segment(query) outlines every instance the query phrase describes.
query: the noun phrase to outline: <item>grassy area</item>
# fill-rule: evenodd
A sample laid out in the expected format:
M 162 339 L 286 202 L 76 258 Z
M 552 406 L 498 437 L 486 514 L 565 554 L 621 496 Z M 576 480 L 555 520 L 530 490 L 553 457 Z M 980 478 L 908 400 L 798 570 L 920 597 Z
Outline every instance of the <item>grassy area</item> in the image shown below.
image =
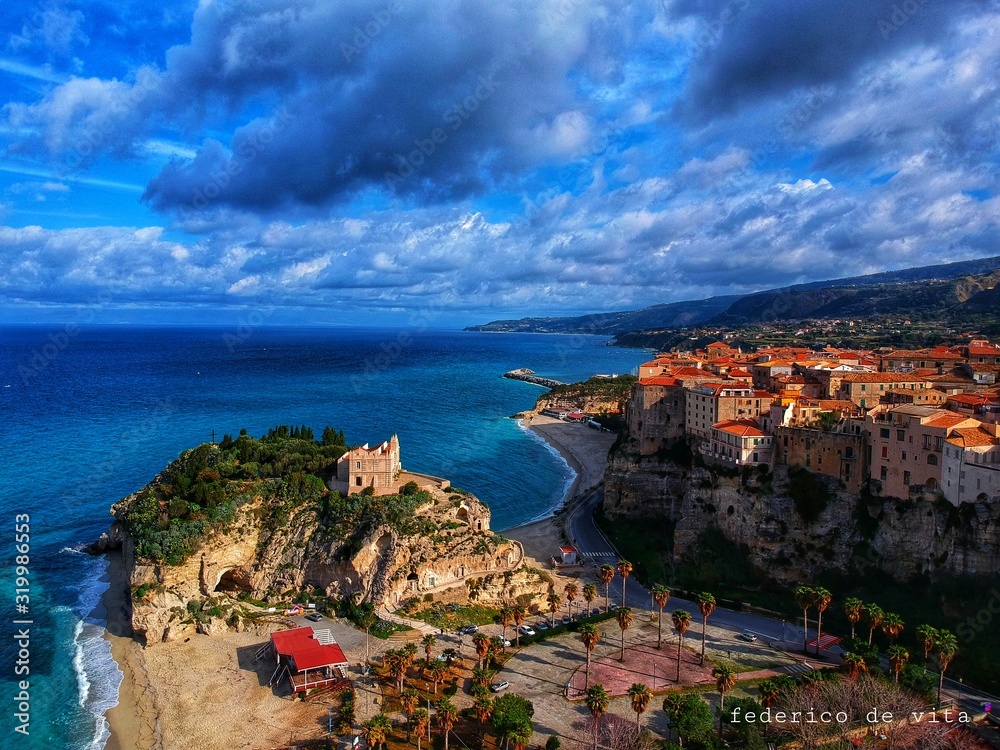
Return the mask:
M 486 625 L 495 623 L 499 615 L 498 609 L 481 605 L 469 605 L 452 608 L 437 602 L 430 607 L 407 616 L 420 620 L 446 631 L 453 631 L 462 626 L 471 624 L 480 625 Z

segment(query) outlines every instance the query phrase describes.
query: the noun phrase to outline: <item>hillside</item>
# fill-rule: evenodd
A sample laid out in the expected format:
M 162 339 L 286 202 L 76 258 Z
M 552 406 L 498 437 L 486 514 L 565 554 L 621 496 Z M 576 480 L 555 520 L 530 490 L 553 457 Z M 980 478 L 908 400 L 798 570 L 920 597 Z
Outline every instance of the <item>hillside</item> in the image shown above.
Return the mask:
M 992 291 L 1000 277 L 1000 256 L 825 281 L 805 283 L 741 296 L 725 296 L 656 305 L 637 310 L 569 317 L 527 318 L 494 322 L 470 327 L 466 330 L 498 332 L 585 333 L 616 336 L 620 345 L 646 345 L 643 337 L 630 337 L 625 334 L 641 331 L 657 331 L 709 324 L 729 326 L 787 320 L 853 317 L 862 318 L 898 313 L 920 320 L 960 321 L 972 314 L 995 319 L 997 295 Z

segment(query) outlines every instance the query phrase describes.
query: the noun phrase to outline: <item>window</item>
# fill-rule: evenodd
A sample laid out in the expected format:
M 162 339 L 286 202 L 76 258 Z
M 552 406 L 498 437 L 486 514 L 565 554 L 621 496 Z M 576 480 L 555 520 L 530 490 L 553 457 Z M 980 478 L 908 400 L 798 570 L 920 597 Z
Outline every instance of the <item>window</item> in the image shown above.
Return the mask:
M 903 477 L 903 481 L 904 485 L 909 486 L 911 482 L 911 475 L 909 471 L 904 471 Z
M 938 460 L 937 456 L 933 454 L 929 454 L 927 457 L 927 464 L 933 466 L 938 466 Z
M 903 430 L 897 430 L 896 433 L 896 440 L 899 441 L 905 441 L 905 436 L 906 438 L 905 431 Z
M 361 469 L 361 462 L 359 461 L 356 462 L 356 467 L 357 469 Z
M 883 465 L 883 466 L 880 467 L 880 479 L 884 482 L 887 478 L 887 467 Z
M 923 437 L 923 446 L 925 450 L 929 450 L 931 445 L 931 436 L 926 434 Z
M 887 428 L 883 428 L 880 430 L 880 434 L 881 438 L 885 439 L 889 439 L 890 437 L 890 430 Z
M 866 391 L 866 386 L 865 384 L 861 384 L 861 391 L 864 392 Z
M 358 476 L 355 481 L 356 486 L 362 486 L 362 477 Z
M 845 448 L 845 457 L 849 459 L 850 459 L 854 458 L 853 447 L 849 447 L 851 446 Z
M 888 447 L 886 446 L 882 446 L 882 451 L 881 456 L 884 460 L 888 458 Z

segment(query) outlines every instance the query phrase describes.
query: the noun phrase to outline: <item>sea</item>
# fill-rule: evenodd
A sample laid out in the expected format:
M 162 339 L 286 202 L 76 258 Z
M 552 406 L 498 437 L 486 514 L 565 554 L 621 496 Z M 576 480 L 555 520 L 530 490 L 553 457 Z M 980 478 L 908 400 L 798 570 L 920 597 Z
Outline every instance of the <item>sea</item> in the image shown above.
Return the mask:
M 607 346 L 604 337 L 582 335 L 496 334 L 422 328 L 273 327 L 247 324 L 222 328 L 55 325 L 0 327 L 0 600 L 0 748 L 101 749 L 109 735 L 104 713 L 116 703 L 121 676 L 103 636 L 104 622 L 92 614 L 104 590 L 105 560 L 79 551 L 109 527 L 109 505 L 142 487 L 183 450 L 244 429 L 257 437 L 279 423 L 343 429 L 350 444 L 377 443 L 398 433 L 404 468 L 450 478 L 455 486 L 472 492 L 491 506 L 494 528 L 501 529 L 544 516 L 558 504 L 575 476 L 560 455 L 510 417 L 532 406 L 542 388 L 500 376 L 521 366 L 569 383 L 597 374 L 634 373 L 645 352 Z

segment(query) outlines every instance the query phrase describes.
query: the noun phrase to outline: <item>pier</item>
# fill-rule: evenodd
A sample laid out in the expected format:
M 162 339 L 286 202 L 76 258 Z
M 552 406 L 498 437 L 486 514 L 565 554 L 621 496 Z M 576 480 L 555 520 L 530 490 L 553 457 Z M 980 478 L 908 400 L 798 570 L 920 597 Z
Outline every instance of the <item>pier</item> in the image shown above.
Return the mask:
M 552 388 L 565 384 L 560 381 L 548 378 L 538 376 L 531 370 L 527 368 L 519 368 L 503 374 L 504 378 L 523 381 L 548 388 Z

